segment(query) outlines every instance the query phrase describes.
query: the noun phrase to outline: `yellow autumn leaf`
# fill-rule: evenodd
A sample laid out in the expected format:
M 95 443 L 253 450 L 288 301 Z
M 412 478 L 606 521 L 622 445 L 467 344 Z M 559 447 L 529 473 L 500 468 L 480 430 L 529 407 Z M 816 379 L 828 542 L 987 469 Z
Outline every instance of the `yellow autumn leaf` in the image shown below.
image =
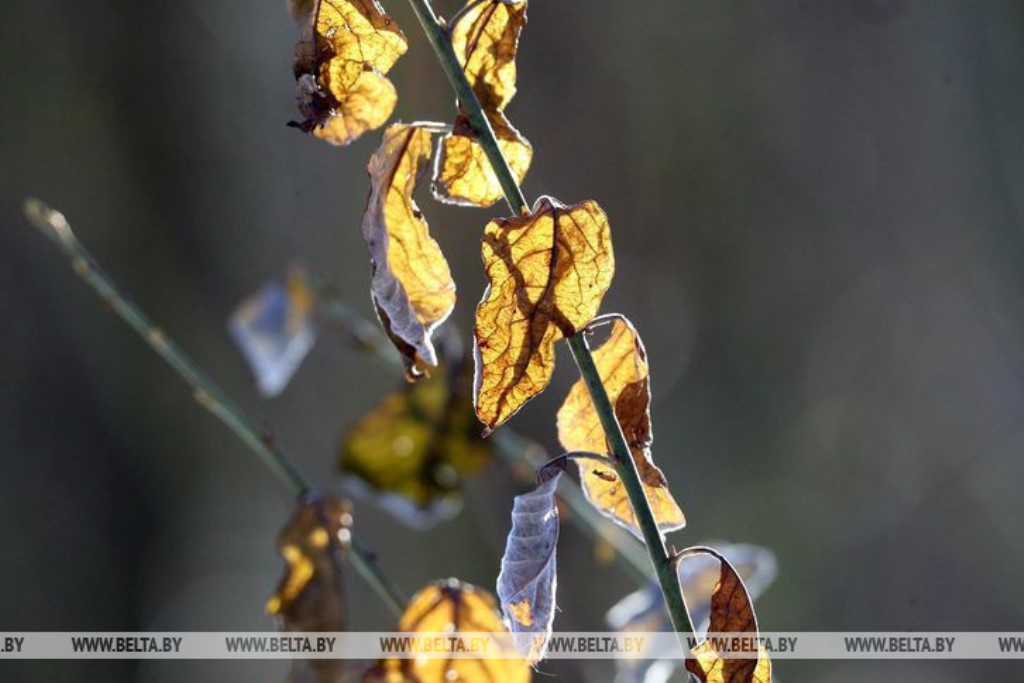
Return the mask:
M 533 147 L 505 116 L 504 109 L 515 94 L 516 72 L 515 58 L 520 34 L 526 22 L 526 0 L 471 0 L 453 20 L 451 34 L 453 48 L 496 136 L 500 148 L 518 182 L 522 182 L 532 161 Z M 465 114 L 461 113 L 451 132 L 440 141 L 434 172 L 434 195 L 441 201 L 457 205 L 488 207 L 500 199 L 503 193 L 498 179 Z
M 307 118 L 296 127 L 334 145 L 347 145 L 368 131 L 376 129 L 384 125 L 391 116 L 397 101 L 397 93 L 392 83 L 384 76 L 373 70 L 361 71 L 351 83 L 343 88 L 336 88 L 344 93 L 341 99 L 324 97 L 321 86 L 304 76 L 299 83 L 299 110 Z M 333 84 L 338 82 L 331 73 L 331 65 L 325 65 L 320 82 L 327 85 L 329 93 Z
M 745 648 L 752 650 L 757 641 L 758 629 L 756 617 L 750 597 L 739 575 L 729 562 L 720 554 L 707 548 L 698 548 L 693 551 L 714 555 L 720 564 L 720 575 L 711 596 L 710 620 L 707 638 L 691 651 L 693 656 L 685 661 L 686 669 L 695 675 L 703 683 L 771 683 L 772 677 L 770 657 L 762 645 L 757 645 L 757 657 L 744 658 L 730 657 L 725 659 L 716 645 L 728 646 L 738 642 Z M 746 637 L 734 639 L 733 635 Z
M 390 118 L 397 101 L 396 91 L 385 75 L 408 47 L 403 33 L 375 0 L 296 0 L 291 5 L 293 13 L 298 15 L 303 26 L 302 36 L 296 48 L 295 69 L 298 105 L 303 118 L 295 126 L 333 144 L 346 145 L 367 131 L 378 128 Z
M 476 376 L 476 413 L 489 431 L 500 425 L 549 384 L 554 368 L 554 343 L 577 332 L 597 314 L 602 299 L 613 279 L 614 263 L 608 218 L 595 202 L 587 201 L 568 207 L 549 197 L 540 197 L 528 215 L 491 221 L 486 227 L 481 250 L 489 286 L 476 312 L 475 338 Z
M 426 586 L 415 595 L 397 625 L 396 631 L 409 634 L 422 633 L 426 634 L 441 633 L 455 637 L 461 634 L 483 633 L 490 634 L 507 632 L 496 609 L 496 602 L 488 592 L 453 578 Z M 498 641 L 497 645 L 508 648 L 495 653 L 503 658 L 489 659 L 426 657 L 414 659 L 384 659 L 365 673 L 363 683 L 446 683 L 462 681 L 469 683 L 527 683 L 531 678 L 531 669 L 525 661 L 519 657 L 511 645 Z
M 470 0 L 454 19 L 451 34 L 452 46 L 476 95 L 485 109 L 491 111 L 502 111 L 514 95 L 516 90 L 516 67 L 515 60 L 520 34 L 527 21 L 526 14 L 527 0 Z
M 445 203 L 468 206 L 488 207 L 503 198 L 503 189 L 483 150 L 465 116 L 460 114 L 451 133 L 443 136 L 438 144 L 432 188 L 435 198 Z M 532 161 L 533 150 L 531 145 L 500 111 L 487 114 L 503 155 L 518 182 L 522 182 Z
M 279 618 L 282 630 L 288 632 L 334 632 L 346 630 L 346 623 L 343 572 L 344 544 L 350 532 L 351 516 L 347 504 L 330 496 L 317 496 L 304 499 L 279 535 L 277 548 L 287 564 L 287 570 L 278 587 L 267 603 L 267 612 Z M 332 683 L 342 679 L 344 661 L 336 659 L 296 660 L 292 679 Z
M 410 379 L 421 377 L 426 366 L 437 366 L 438 360 L 431 339 L 431 332 L 448 317 L 455 305 L 456 288 L 447 263 L 439 246 L 430 236 L 427 224 L 413 198 L 413 193 L 426 169 L 432 146 L 430 127 L 435 124 L 394 124 L 385 131 L 381 145 L 370 159 L 368 166 L 371 182 L 371 189 L 362 221 L 362 231 L 370 254 L 373 271 L 371 293 L 384 329 L 402 355 Z
M 381 505 L 414 527 L 422 527 L 451 516 L 461 505 L 460 489 L 464 479 L 480 470 L 491 458 L 491 445 L 480 437 L 472 406 L 471 376 L 462 370 L 469 363 L 462 363 L 459 368 L 446 368 L 417 383 L 404 385 L 398 392 L 389 395 L 374 409 L 356 422 L 343 440 L 340 467 L 350 486 L 367 489 Z
M 639 336 L 631 324 L 624 319 L 615 319 L 607 340 L 593 352 L 595 362 L 637 467 L 650 505 L 660 529 L 664 532 L 682 528 L 685 524 L 685 517 L 669 491 L 665 477 L 652 460 L 650 448 L 653 439 L 650 414 L 650 372 L 645 349 Z M 566 450 L 607 454 L 609 450 L 601 424 L 582 378 L 572 388 L 557 415 L 559 441 Z M 592 504 L 615 521 L 640 537 L 641 532 L 624 486 L 613 469 L 580 458 L 578 464 L 585 494 Z

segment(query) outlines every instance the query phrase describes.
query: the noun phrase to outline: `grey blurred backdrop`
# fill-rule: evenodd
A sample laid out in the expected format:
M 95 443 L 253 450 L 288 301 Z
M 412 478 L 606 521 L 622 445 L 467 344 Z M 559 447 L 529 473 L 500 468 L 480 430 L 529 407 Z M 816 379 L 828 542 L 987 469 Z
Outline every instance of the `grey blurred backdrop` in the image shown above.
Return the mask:
M 762 627 L 780 630 L 907 629 L 1024 629 L 1022 521 L 1024 378 L 1024 4 L 1017 0 L 561 1 L 535 0 L 521 46 L 519 94 L 508 112 L 537 150 L 526 194 L 598 200 L 611 217 L 618 259 L 617 279 L 604 308 L 628 313 L 644 336 L 653 364 L 655 451 L 691 521 L 676 543 L 716 538 L 765 544 L 779 555 L 780 578 L 759 603 Z M 290 58 L 297 34 L 281 0 L 3 0 L 0 11 L 0 630 L 263 630 L 273 627 L 262 608 L 282 569 L 273 541 L 290 508 L 281 487 L 223 428 L 194 405 L 182 383 L 78 282 L 63 259 L 19 218 L 22 198 L 36 194 L 65 211 L 85 242 L 118 281 L 253 413 L 270 424 L 317 482 L 330 486 L 340 432 L 397 382 L 328 331 L 283 397 L 259 401 L 223 324 L 233 305 L 296 258 L 328 277 L 366 315 L 369 268 L 358 226 L 368 185 L 364 169 L 378 134 L 339 151 L 283 125 L 295 115 Z M 492 588 L 516 488 L 497 465 L 472 482 L 463 515 L 426 533 L 412 532 L 366 504 L 357 507 L 357 530 L 378 549 L 384 567 L 409 591 L 430 579 L 453 575 Z M 41 662 L 0 666 L 3 681 L 281 681 L 285 663 Z M 559 628 L 598 629 L 605 609 L 634 586 L 618 568 L 596 564 L 592 544 L 571 528 L 562 534 Z M 969 681 L 1020 674 L 1023 667 L 993 664 L 782 662 L 776 669 L 784 681 Z M 451 120 L 453 97 L 405 2 L 386 2 L 413 44 L 394 70 L 400 119 Z M 421 205 L 450 259 L 462 296 L 453 321 L 466 331 L 483 283 L 477 237 L 493 211 L 447 209 L 422 196 Z M 515 427 L 555 449 L 553 414 L 574 374 L 562 355 L 554 386 L 515 418 Z M 349 579 L 354 628 L 385 629 L 392 621 L 355 575 Z M 566 680 L 610 680 L 604 663 L 566 662 L 541 665 Z

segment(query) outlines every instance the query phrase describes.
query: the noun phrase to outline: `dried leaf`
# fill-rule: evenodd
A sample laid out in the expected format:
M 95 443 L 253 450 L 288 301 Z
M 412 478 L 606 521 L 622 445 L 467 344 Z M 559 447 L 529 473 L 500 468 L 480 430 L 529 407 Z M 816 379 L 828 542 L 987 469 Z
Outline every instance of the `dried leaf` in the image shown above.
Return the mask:
M 404 633 L 444 633 L 454 636 L 463 633 L 496 633 L 505 632 L 491 595 L 481 589 L 453 578 L 427 586 L 414 596 L 395 629 Z M 505 659 L 448 659 L 438 658 L 398 659 L 384 659 L 368 671 L 363 678 L 364 683 L 446 683 L 461 681 L 472 683 L 527 683 L 531 677 L 531 671 L 527 663 L 512 652 L 499 650 L 495 653 Z
M 708 629 L 711 612 L 710 598 L 720 577 L 720 560 L 709 554 L 699 554 L 686 557 L 679 565 L 678 572 L 685 599 L 693 622 L 698 634 Z M 728 561 L 741 578 L 751 600 L 756 600 L 777 577 L 777 562 L 773 553 L 766 548 L 748 544 L 732 544 L 721 542 L 709 542 L 702 545 L 714 548 Z
M 385 124 L 391 116 L 397 101 L 397 93 L 392 83 L 384 76 L 373 70 L 361 71 L 348 82 L 342 81 L 331 67 L 324 67 L 319 83 L 307 74 L 299 77 L 297 98 L 299 109 L 305 118 L 296 127 L 332 144 L 342 146 L 350 143 L 367 132 L 378 128 Z
M 451 31 L 452 45 L 470 84 L 485 110 L 496 112 L 503 110 L 516 92 L 516 67 L 515 60 L 520 34 L 526 23 L 526 0 L 470 0 L 454 20 Z
M 486 226 L 482 250 L 489 286 L 476 312 L 476 414 L 489 430 L 499 426 L 548 385 L 554 368 L 554 343 L 566 336 L 571 336 L 595 316 L 615 270 L 608 219 L 595 202 L 587 201 L 568 207 L 549 197 L 541 197 L 527 216 L 495 220 Z
M 283 390 L 315 342 L 316 330 L 313 319 L 315 299 L 300 270 L 294 270 L 282 280 L 271 281 L 239 305 L 229 319 L 229 332 L 249 364 L 261 395 L 268 397 L 276 396 Z
M 647 631 L 657 633 L 674 631 L 665 606 L 664 598 L 657 583 L 653 582 L 647 586 L 626 596 L 608 611 L 606 622 L 612 628 L 621 632 Z M 696 555 L 688 557 L 678 565 L 678 575 L 690 616 L 698 637 L 707 631 L 711 608 L 710 597 L 720 577 L 720 562 L 712 555 Z M 745 544 L 732 544 L 721 542 L 708 542 L 699 545 L 714 547 L 731 563 L 743 580 L 751 599 L 756 600 L 773 581 L 778 570 L 774 553 L 762 547 Z M 683 663 L 677 659 L 678 651 L 672 648 L 662 651 L 647 651 L 648 659 L 616 659 L 616 683 L 668 683 L 673 673 Z
M 497 582 L 497 594 L 505 617 L 520 652 L 533 663 L 543 659 L 551 632 L 555 609 L 556 575 L 556 553 L 559 530 L 558 511 L 554 496 L 561 473 L 559 472 L 528 493 L 516 496 L 512 512 L 512 527 L 508 536 Z
M 698 549 L 701 553 L 710 554 L 718 559 L 720 564 L 720 574 L 711 596 L 709 632 L 717 634 L 748 634 L 756 638 L 758 634 L 757 622 L 750 597 L 738 573 L 724 557 L 707 549 Z M 763 646 L 759 647 L 757 658 L 722 658 L 712 638 L 705 640 L 692 650 L 693 658 L 687 658 L 685 662 L 686 669 L 695 675 L 703 683 L 770 683 L 772 679 L 770 659 Z
M 330 496 L 314 496 L 303 500 L 278 537 L 278 550 L 288 565 L 286 573 L 266 607 L 267 611 L 280 619 L 281 630 L 287 632 L 335 632 L 346 630 L 345 603 L 343 584 L 343 569 L 344 545 L 350 532 L 351 515 L 346 504 Z M 296 660 L 289 682 L 338 683 L 344 672 L 344 661 L 337 659 Z
M 516 69 L 515 59 L 520 34 L 526 22 L 526 0 L 471 0 L 453 21 L 451 32 L 453 48 L 498 140 L 499 146 L 517 180 L 522 183 L 532 160 L 532 146 L 508 120 L 503 111 L 516 92 Z M 434 170 L 434 196 L 441 201 L 458 205 L 488 207 L 500 199 L 503 193 L 498 179 L 465 114 L 461 113 L 450 134 L 443 137 L 440 143 Z
M 665 477 L 652 460 L 650 448 L 653 439 L 649 407 L 650 403 L 649 369 L 645 349 L 636 331 L 628 321 L 617 319 L 607 340 L 593 352 L 594 359 L 639 472 L 647 497 L 660 528 L 664 533 L 685 526 L 685 517 L 669 491 Z M 609 453 L 603 430 L 587 389 L 581 378 L 571 389 L 557 416 L 560 443 L 566 450 Z M 578 462 L 585 495 L 603 513 L 638 536 L 642 536 L 625 488 L 613 470 L 582 460 Z
M 340 469 L 346 474 L 345 485 L 356 493 L 369 492 L 370 498 L 411 526 L 421 528 L 451 517 L 461 506 L 461 487 L 464 479 L 480 470 L 491 458 L 491 445 L 480 437 L 473 411 L 468 363 L 464 362 L 414 384 L 404 384 L 352 427 L 343 442 Z
M 489 207 L 503 197 L 503 189 L 465 115 L 460 115 L 455 124 L 452 133 L 443 136 L 439 142 L 434 168 L 432 190 L 435 198 L 445 203 L 467 206 Z M 501 111 L 488 114 L 500 148 L 517 181 L 521 183 L 529 168 L 533 154 L 532 146 L 511 124 Z
M 455 305 L 456 288 L 447 263 L 437 243 L 430 237 L 428 227 L 412 195 L 426 168 L 431 152 L 431 131 L 423 124 L 394 124 L 386 130 L 381 144 L 369 161 L 368 168 L 371 180 L 371 189 L 362 221 L 363 235 L 369 249 L 373 271 L 371 293 L 384 329 L 403 356 L 408 376 L 415 379 L 424 373 L 423 366 L 437 366 L 438 360 L 430 337 L 433 330 L 448 317 Z
M 333 144 L 345 146 L 367 131 L 381 127 L 390 117 L 397 100 L 395 89 L 385 75 L 408 47 L 403 33 L 375 0 L 294 0 L 292 12 L 302 17 L 304 25 L 302 38 L 296 48 L 295 70 L 299 111 L 305 118 L 295 126 Z

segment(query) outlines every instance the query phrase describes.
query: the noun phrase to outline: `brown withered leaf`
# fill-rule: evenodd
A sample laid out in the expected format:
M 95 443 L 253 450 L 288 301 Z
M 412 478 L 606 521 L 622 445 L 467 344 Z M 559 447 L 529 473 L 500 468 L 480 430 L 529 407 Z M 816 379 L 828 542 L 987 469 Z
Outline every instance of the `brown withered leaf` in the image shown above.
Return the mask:
M 343 579 L 344 542 L 350 533 L 351 515 L 347 504 L 333 497 L 317 495 L 304 498 L 278 537 L 278 549 L 287 564 L 287 571 L 266 606 L 268 613 L 279 618 L 281 630 L 287 632 L 333 632 L 345 630 L 347 624 Z M 344 659 L 296 660 L 289 682 L 338 683 L 344 672 Z
M 684 555 L 676 567 L 686 606 L 697 637 L 702 638 L 708 629 L 711 610 L 711 597 L 721 576 L 721 565 L 715 554 Z M 639 631 L 658 632 L 670 632 L 674 630 L 658 583 L 649 583 L 640 589 L 624 597 L 610 609 L 605 618 L 607 625 L 617 632 L 632 633 Z M 705 544 L 727 559 L 742 579 L 751 599 L 756 600 L 773 582 L 777 572 L 777 562 L 773 553 L 765 548 L 753 545 L 713 542 Z M 669 683 L 678 668 L 682 668 L 686 658 L 679 659 L 678 648 L 660 640 L 660 645 L 645 649 L 645 659 L 620 659 L 616 661 L 617 683 Z
M 475 340 L 476 378 L 475 412 L 489 431 L 500 425 L 549 384 L 554 368 L 554 343 L 576 332 L 596 315 L 614 275 L 614 261 L 608 219 L 595 201 L 587 201 L 568 207 L 549 197 L 541 197 L 526 216 L 494 220 L 486 226 L 481 250 L 489 286 L 476 311 Z
M 470 0 L 460 13 L 454 18 L 451 33 L 452 45 L 470 84 L 485 110 L 496 112 L 503 110 L 516 92 L 516 67 L 515 60 L 520 34 L 526 23 L 527 0 Z
M 414 384 L 406 384 L 397 392 L 389 395 L 376 407 L 353 425 L 342 443 L 340 466 L 349 488 L 367 489 L 377 503 L 413 527 L 425 527 L 453 515 L 461 506 L 461 487 L 465 478 L 479 471 L 491 459 L 491 444 L 480 437 L 472 406 L 470 363 L 464 362 L 434 373 L 428 378 Z
M 467 206 L 489 207 L 503 197 L 502 187 L 465 115 L 460 114 L 451 132 L 440 139 L 436 156 L 432 187 L 434 197 L 445 203 Z M 502 152 L 518 182 L 522 182 L 532 161 L 533 151 L 531 144 L 511 124 L 502 112 L 495 112 L 487 113 Z
M 447 633 L 454 637 L 461 634 L 484 633 L 506 633 L 505 628 L 497 611 L 494 597 L 482 589 L 454 579 L 449 579 L 426 586 L 415 595 L 397 625 L 396 631 L 404 633 Z M 509 639 L 509 643 L 497 642 L 498 647 L 495 659 L 452 658 L 384 659 L 366 672 L 363 683 L 446 683 L 461 681 L 472 683 L 527 683 L 531 677 L 531 668 L 517 654 Z
M 660 529 L 664 532 L 685 526 L 685 517 L 669 491 L 664 475 L 653 462 L 650 449 L 653 437 L 650 414 L 650 381 L 647 357 L 642 341 L 631 323 L 622 318 L 614 320 L 608 339 L 593 352 L 594 359 L 639 472 L 647 497 Z M 559 440 L 565 450 L 610 453 L 603 430 L 586 387 L 581 378 L 571 389 L 557 416 Z M 638 536 L 642 536 L 625 488 L 613 470 L 584 460 L 577 460 L 586 497 L 603 513 Z
M 770 658 L 763 646 L 757 645 L 757 657 L 743 658 L 723 658 L 716 647 L 725 635 L 737 634 L 742 637 L 743 646 L 752 649 L 757 644 L 758 629 L 756 617 L 750 597 L 739 575 L 729 562 L 720 554 L 707 548 L 699 548 L 694 551 L 713 555 L 720 563 L 719 579 L 712 593 L 708 637 L 691 651 L 693 656 L 685 661 L 685 667 L 703 683 L 771 683 L 772 678 Z M 728 637 L 727 642 L 738 642 Z
M 408 377 L 413 380 L 422 376 L 426 366 L 437 366 L 438 360 L 431 338 L 432 331 L 449 316 L 455 304 L 456 288 L 447 263 L 439 246 L 430 236 L 428 226 L 413 198 L 413 193 L 426 169 L 432 146 L 430 124 L 394 124 L 385 131 L 381 145 L 369 160 L 368 169 L 371 180 L 371 188 L 362 222 L 362 232 L 370 254 L 373 271 L 371 293 L 384 329 L 403 357 Z
M 375 0 L 294 0 L 291 7 L 303 25 L 302 36 L 296 48 L 295 67 L 298 106 L 304 120 L 292 124 L 333 144 L 345 146 L 367 131 L 378 128 L 390 118 L 397 101 L 396 91 L 385 75 L 408 47 L 404 34 Z

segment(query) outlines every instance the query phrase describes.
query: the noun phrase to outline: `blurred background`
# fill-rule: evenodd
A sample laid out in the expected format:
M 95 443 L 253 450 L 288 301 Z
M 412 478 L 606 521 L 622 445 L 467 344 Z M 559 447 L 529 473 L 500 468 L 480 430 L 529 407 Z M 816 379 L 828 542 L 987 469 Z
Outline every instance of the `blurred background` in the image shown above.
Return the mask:
M 719 538 L 767 545 L 779 556 L 780 578 L 758 603 L 762 628 L 776 630 L 1024 630 L 1023 547 L 1024 483 L 1024 3 L 895 0 L 619 2 L 534 2 L 520 48 L 519 94 L 507 112 L 537 150 L 525 194 L 599 200 L 612 221 L 619 270 L 604 310 L 627 312 L 645 339 L 653 367 L 655 453 L 690 521 L 676 544 Z M 19 214 L 24 196 L 38 195 L 62 210 L 114 278 L 291 450 L 316 482 L 331 487 L 340 434 L 399 382 L 328 330 L 281 398 L 262 402 L 226 332 L 225 318 L 239 301 L 296 259 L 330 280 L 353 306 L 369 316 L 369 268 L 358 224 L 368 188 L 365 165 L 379 134 L 339 150 L 284 126 L 296 114 L 291 63 L 297 32 L 282 1 L 4 0 L 0 16 L 0 630 L 270 630 L 263 606 L 283 570 L 273 542 L 291 507 L 285 491 L 228 432 L 193 403 L 185 386 L 72 275 L 66 262 Z M 357 532 L 377 549 L 382 565 L 409 593 L 430 580 L 453 575 L 492 589 L 517 487 L 497 463 L 470 483 L 463 514 L 427 532 L 412 531 L 366 503 L 356 507 Z M 4 681 L 282 681 L 286 662 L 5 662 Z M 558 629 L 600 630 L 605 610 L 636 585 L 616 565 L 602 565 L 587 537 L 567 527 L 561 541 Z M 1021 672 L 1019 663 L 788 662 L 775 666 L 783 681 L 971 681 Z M 385 5 L 411 38 L 411 49 L 390 74 L 401 93 L 396 118 L 451 121 L 453 96 L 406 3 L 392 0 Z M 451 263 L 462 296 L 452 321 L 467 331 L 483 282 L 477 239 L 486 220 L 503 211 L 444 208 L 422 191 L 420 204 Z M 556 450 L 554 413 L 574 378 L 570 357 L 561 354 L 554 385 L 514 420 L 514 428 Z M 354 629 L 388 629 L 392 619 L 355 574 L 348 578 Z M 610 681 L 608 663 L 563 661 L 540 666 L 563 680 Z M 450 16 L 459 3 L 445 0 L 437 10 Z

